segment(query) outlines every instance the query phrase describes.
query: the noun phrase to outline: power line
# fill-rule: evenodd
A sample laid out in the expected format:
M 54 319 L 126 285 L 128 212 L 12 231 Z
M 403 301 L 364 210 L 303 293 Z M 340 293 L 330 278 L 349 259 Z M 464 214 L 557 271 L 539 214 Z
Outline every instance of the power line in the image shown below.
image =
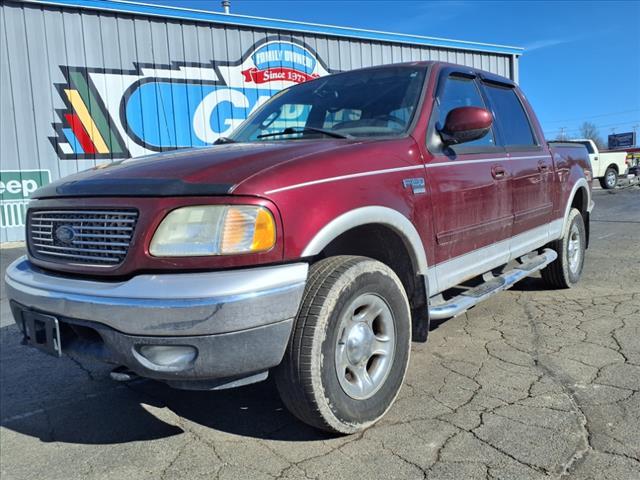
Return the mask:
M 631 120 L 627 122 L 620 122 L 608 124 L 601 125 L 597 124 L 596 125 L 597 128 L 616 127 L 622 127 L 624 126 L 633 124 L 639 121 L 639 120 L 635 119 L 637 120 Z
M 560 132 L 559 137 L 561 140 L 565 140 L 566 139 L 565 132 L 565 128 L 567 127 L 560 127 Z
M 577 118 L 561 120 L 555 120 L 544 122 L 545 124 L 556 123 L 561 123 L 574 121 L 578 121 L 586 119 L 597 118 L 619 115 L 640 111 L 640 108 L 633 109 L 624 111 L 607 113 L 603 114 L 593 115 L 588 115 Z
M 612 127 L 616 129 L 633 128 L 633 125 L 638 123 L 640 120 L 632 120 L 628 122 L 605 124 L 595 125 L 597 129 L 604 129 Z M 574 135 L 572 134 L 580 133 L 580 128 L 574 128 L 568 129 L 565 127 L 555 127 L 551 128 L 544 129 L 545 135 L 552 135 L 559 132 L 565 135 L 569 134 Z

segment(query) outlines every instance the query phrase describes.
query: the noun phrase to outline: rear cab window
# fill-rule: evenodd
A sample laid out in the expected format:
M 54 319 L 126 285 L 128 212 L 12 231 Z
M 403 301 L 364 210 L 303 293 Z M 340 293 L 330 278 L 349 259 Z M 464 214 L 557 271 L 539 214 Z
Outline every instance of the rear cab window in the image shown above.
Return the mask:
M 532 127 L 526 112 L 514 88 L 510 86 L 484 82 L 484 90 L 490 104 L 494 113 L 494 121 L 497 125 L 501 138 L 501 143 L 510 150 L 530 150 L 539 146 L 534 134 Z
M 578 142 L 585 146 L 589 154 L 594 154 L 595 152 L 591 143 L 591 142 L 586 141 L 584 142 Z

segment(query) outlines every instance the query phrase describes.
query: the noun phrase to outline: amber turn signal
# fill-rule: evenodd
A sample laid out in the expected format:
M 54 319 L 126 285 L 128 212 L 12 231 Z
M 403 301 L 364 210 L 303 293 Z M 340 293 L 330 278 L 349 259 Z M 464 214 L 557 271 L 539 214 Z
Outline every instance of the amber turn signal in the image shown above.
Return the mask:
M 274 219 L 269 211 L 263 207 L 243 206 L 230 206 L 227 211 L 224 222 L 221 246 L 221 253 L 223 254 L 266 251 L 273 247 L 275 243 L 276 236 Z

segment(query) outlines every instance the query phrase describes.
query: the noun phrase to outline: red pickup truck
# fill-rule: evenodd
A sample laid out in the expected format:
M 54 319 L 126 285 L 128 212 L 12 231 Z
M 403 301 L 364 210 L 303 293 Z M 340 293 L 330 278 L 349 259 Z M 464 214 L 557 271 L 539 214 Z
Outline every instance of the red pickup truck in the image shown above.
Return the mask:
M 551 287 L 568 288 L 580 279 L 588 240 L 592 173 L 585 148 L 574 144 L 548 146 L 528 100 L 511 80 L 471 68 L 436 62 L 420 62 L 369 68 L 324 77 L 278 92 L 230 135 L 209 148 L 178 151 L 114 163 L 70 176 L 37 191 L 27 213 L 28 254 L 7 268 L 6 283 L 13 313 L 27 343 L 55 355 L 90 355 L 119 366 L 113 377 L 128 378 L 134 374 L 185 389 L 219 389 L 260 381 L 272 372 L 284 403 L 299 419 L 321 429 L 344 433 L 362 430 L 382 417 L 398 394 L 408 365 L 411 341 L 426 341 L 430 320 L 453 317 L 538 270 Z

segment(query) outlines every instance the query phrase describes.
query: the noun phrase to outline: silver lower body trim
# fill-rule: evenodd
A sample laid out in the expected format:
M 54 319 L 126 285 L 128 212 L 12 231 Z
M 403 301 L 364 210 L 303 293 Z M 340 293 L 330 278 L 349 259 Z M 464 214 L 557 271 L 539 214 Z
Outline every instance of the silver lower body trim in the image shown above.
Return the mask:
M 429 314 L 431 319 L 439 320 L 457 316 L 482 301 L 499 292 L 509 288 L 519 281 L 537 271 L 542 269 L 557 258 L 557 253 L 553 250 L 546 248 L 542 254 L 529 259 L 523 264 L 491 280 L 486 284 L 487 288 L 483 285 L 472 290 L 461 294 L 441 305 L 429 306 Z
M 134 335 L 159 336 L 163 335 L 178 336 L 212 335 L 250 329 L 290 319 L 296 315 L 306 283 L 308 264 L 304 263 L 226 271 L 200 273 L 140 275 L 121 282 L 93 281 L 60 276 L 41 270 L 22 257 L 7 267 L 5 280 L 9 299 L 27 307 L 57 316 L 97 322 L 123 333 Z
M 556 239 L 561 238 L 564 225 L 563 219 L 556 219 L 550 222 L 514 236 L 445 261 L 430 267 L 427 274 L 431 296 L 440 293 L 462 282 L 520 257 Z

